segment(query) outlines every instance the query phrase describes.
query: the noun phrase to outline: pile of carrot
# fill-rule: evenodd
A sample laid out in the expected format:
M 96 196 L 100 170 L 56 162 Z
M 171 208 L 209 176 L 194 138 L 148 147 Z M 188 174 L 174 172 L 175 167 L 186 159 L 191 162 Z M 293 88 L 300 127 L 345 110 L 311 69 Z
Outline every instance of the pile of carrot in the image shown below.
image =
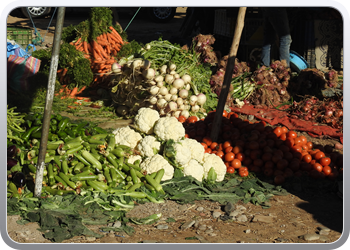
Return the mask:
M 77 87 L 72 88 L 74 89 L 68 89 L 70 88 L 66 85 L 62 85 L 58 93 L 55 94 L 56 96 L 60 96 L 61 99 L 65 99 L 69 98 L 83 101 L 87 102 L 91 102 L 91 99 L 88 97 L 84 97 L 80 96 L 86 88 L 86 86 L 82 86 L 80 89 Z M 78 104 L 82 104 L 79 102 L 75 103 Z
M 96 39 L 89 42 L 85 40 L 80 37 L 76 42 L 71 42 L 71 44 L 75 46 L 77 50 L 82 51 L 85 57 L 89 60 L 91 64 L 91 68 L 95 76 L 92 84 L 94 85 L 101 81 L 106 73 L 110 72 L 113 64 L 116 60 L 115 57 L 120 50 L 124 42 L 122 38 L 118 32 L 111 26 L 109 28 L 110 32 L 104 33 L 96 37 Z

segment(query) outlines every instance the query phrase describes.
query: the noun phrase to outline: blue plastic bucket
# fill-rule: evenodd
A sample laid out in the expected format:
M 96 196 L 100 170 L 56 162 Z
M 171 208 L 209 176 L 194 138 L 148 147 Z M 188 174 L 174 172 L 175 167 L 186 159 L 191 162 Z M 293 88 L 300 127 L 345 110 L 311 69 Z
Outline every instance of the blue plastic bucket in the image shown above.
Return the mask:
M 305 59 L 296 52 L 294 51 L 290 51 L 290 65 L 291 69 L 297 72 L 301 72 L 300 71 L 309 67 L 309 65 Z

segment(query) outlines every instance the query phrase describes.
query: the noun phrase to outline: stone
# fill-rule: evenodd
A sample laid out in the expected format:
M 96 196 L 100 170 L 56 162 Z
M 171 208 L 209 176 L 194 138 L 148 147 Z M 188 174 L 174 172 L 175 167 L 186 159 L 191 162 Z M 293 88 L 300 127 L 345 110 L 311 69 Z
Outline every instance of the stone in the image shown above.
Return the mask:
M 189 221 L 185 223 L 181 226 L 181 230 L 185 230 L 189 228 L 195 224 L 195 220 L 191 220 L 193 221 Z
M 230 202 L 229 202 L 225 205 L 224 210 L 226 214 L 230 214 L 231 212 L 235 210 L 235 205 Z
M 96 240 L 96 238 L 94 237 L 86 237 L 86 240 L 91 242 Z
M 122 226 L 122 225 L 121 221 L 117 221 L 115 222 L 114 222 L 112 227 L 118 228 Z
M 320 226 L 316 228 L 321 231 L 321 230 L 325 231 L 330 232 L 330 229 L 324 226 Z
M 197 209 L 196 210 L 200 212 L 201 212 L 205 209 L 202 207 L 197 207 Z
M 142 243 L 157 243 L 157 241 L 155 240 L 143 240 Z
M 201 243 L 211 243 L 202 236 L 198 235 L 197 235 L 196 237 L 200 242 Z
M 168 225 L 166 224 L 159 224 L 158 226 L 157 224 L 157 229 L 162 230 L 168 229 Z
M 243 231 L 248 234 L 249 233 L 252 231 L 250 229 L 247 229 Z
M 198 228 L 198 230 L 202 230 L 202 231 L 206 230 L 207 226 L 205 224 L 201 224 Z
M 308 241 L 318 240 L 320 237 L 320 235 L 316 234 L 306 234 L 299 237 L 303 239 L 305 240 Z
M 247 216 L 245 215 L 240 215 L 235 219 L 239 222 L 247 222 L 248 220 Z
M 114 237 L 107 236 L 109 237 L 104 237 L 100 239 L 100 242 L 103 243 L 115 243 L 120 242 Z
M 215 211 L 216 212 L 213 212 L 212 216 L 214 217 L 212 218 L 216 218 L 215 219 L 220 217 L 221 215 L 221 213 L 217 211 Z
M 329 235 L 329 231 L 325 230 L 320 230 L 319 233 L 321 235 Z
M 271 223 L 275 222 L 274 221 L 274 218 L 270 216 L 259 215 L 255 215 L 252 221 L 255 222 Z
M 229 214 L 229 216 L 234 217 L 235 217 L 240 214 L 240 212 L 236 210 L 232 212 Z

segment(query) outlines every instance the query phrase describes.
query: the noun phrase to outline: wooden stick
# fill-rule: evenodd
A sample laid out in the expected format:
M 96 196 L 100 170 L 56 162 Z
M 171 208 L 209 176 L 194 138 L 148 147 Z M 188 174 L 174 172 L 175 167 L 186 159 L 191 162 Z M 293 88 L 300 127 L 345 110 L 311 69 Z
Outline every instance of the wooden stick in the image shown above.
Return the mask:
M 226 68 L 224 79 L 217 106 L 214 118 L 213 124 L 213 128 L 211 132 L 211 139 L 216 142 L 218 140 L 219 132 L 221 127 L 222 119 L 224 108 L 226 102 L 230 87 L 233 72 L 235 64 L 235 61 L 244 24 L 245 15 L 247 7 L 240 7 L 239 10 L 236 23 L 234 36 L 233 39 L 229 54 L 228 62 Z

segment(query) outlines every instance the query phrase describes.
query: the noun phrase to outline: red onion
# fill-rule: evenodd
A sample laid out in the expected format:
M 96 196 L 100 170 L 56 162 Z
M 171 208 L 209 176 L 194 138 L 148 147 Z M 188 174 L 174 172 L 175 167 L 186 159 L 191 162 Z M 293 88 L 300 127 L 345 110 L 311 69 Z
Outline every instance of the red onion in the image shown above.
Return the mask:
M 325 114 L 326 117 L 331 117 L 333 115 L 333 111 L 330 109 L 326 109 Z

